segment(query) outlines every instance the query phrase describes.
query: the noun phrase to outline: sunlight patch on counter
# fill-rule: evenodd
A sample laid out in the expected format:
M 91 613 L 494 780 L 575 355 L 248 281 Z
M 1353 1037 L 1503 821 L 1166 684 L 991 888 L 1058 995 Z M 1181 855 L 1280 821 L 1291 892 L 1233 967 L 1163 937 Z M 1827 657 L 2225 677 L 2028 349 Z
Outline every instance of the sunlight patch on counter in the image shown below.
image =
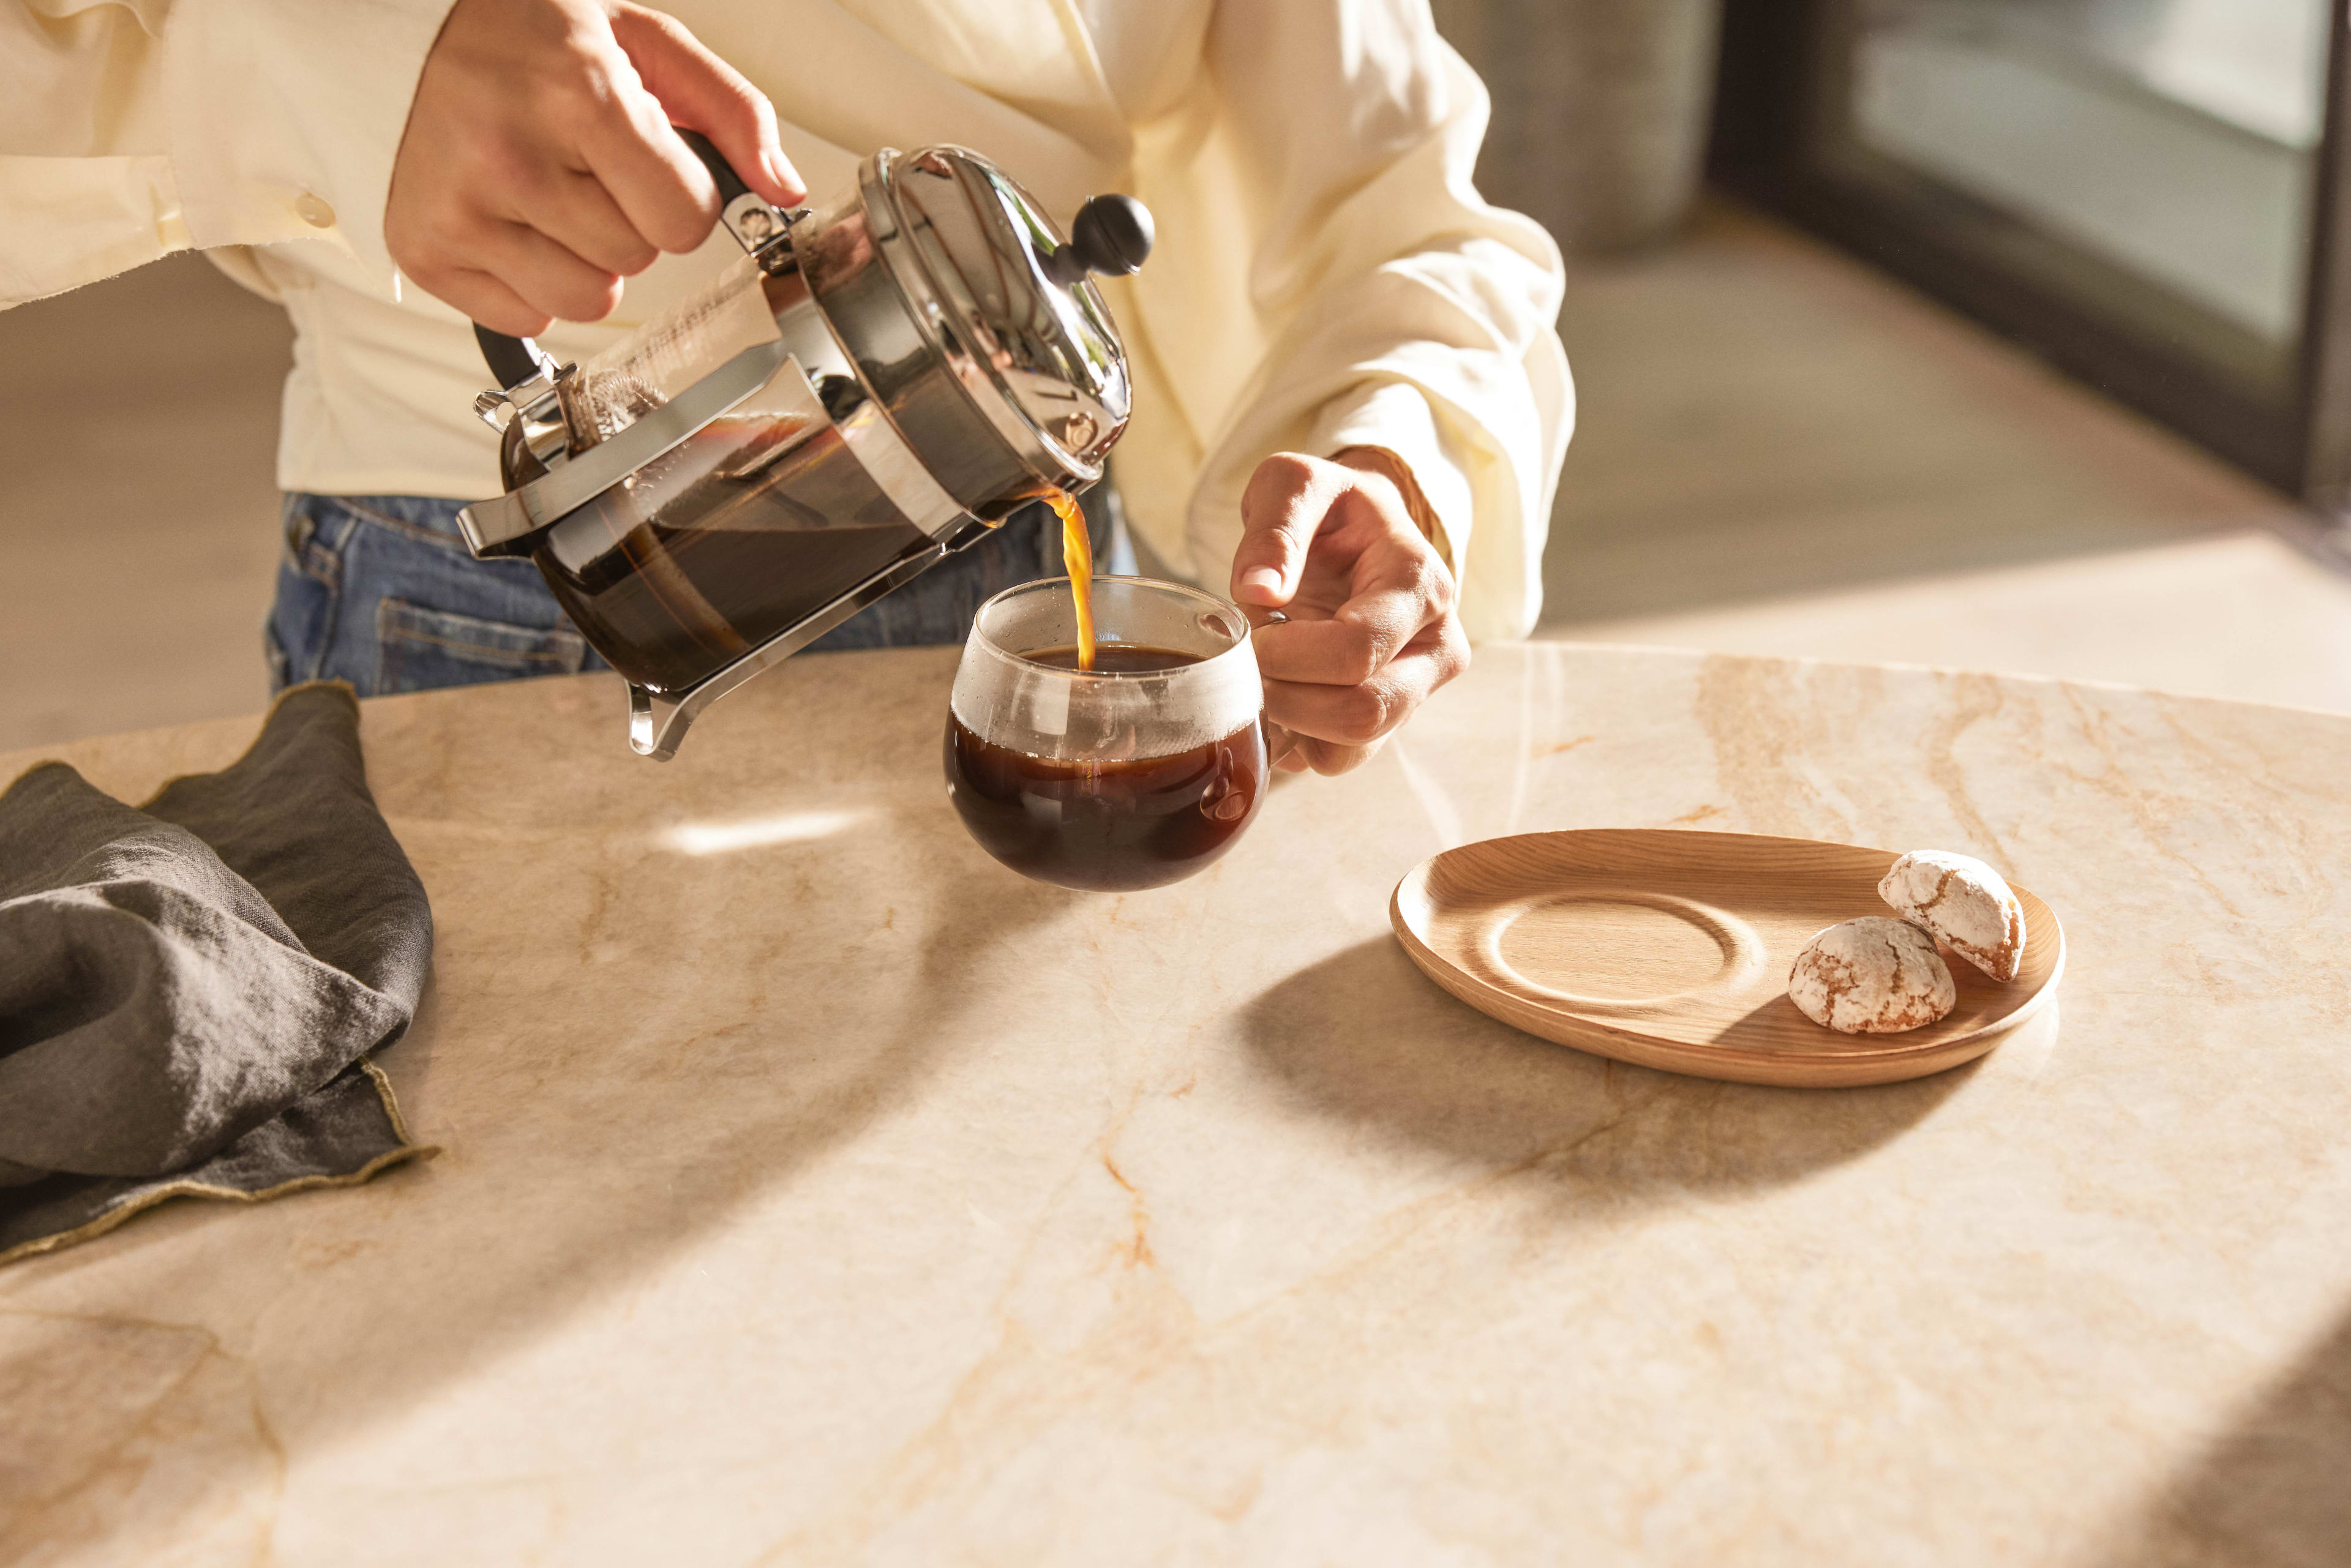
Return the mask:
M 664 847 L 695 857 L 782 844 L 810 841 L 836 834 L 872 815 L 869 810 L 843 810 L 791 812 L 735 821 L 683 823 L 660 831 L 656 839 Z

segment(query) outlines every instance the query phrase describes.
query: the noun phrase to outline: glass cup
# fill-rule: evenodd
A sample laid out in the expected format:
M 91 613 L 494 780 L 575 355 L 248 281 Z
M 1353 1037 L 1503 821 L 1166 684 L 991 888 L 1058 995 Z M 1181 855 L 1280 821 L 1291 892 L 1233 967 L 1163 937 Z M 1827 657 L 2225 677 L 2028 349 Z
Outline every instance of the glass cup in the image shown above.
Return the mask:
M 1092 580 L 1098 655 L 1094 670 L 1076 668 L 1077 620 L 1071 584 L 1063 578 L 1037 580 L 999 592 L 979 609 L 956 672 L 944 748 L 949 796 L 973 838 L 1004 865 L 1037 880 L 1084 890 L 1124 891 L 1163 885 L 1194 874 L 1227 852 L 1257 812 L 1269 774 L 1260 682 L 1245 616 L 1227 600 L 1174 582 L 1112 576 Z

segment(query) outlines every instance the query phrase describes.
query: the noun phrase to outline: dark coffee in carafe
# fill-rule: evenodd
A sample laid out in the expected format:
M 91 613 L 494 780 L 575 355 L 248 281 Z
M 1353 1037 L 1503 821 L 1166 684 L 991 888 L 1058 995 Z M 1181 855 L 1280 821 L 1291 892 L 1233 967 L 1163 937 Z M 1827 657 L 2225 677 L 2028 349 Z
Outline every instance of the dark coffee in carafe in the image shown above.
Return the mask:
M 654 692 L 681 690 L 828 605 L 893 561 L 928 549 L 930 541 L 881 497 L 837 433 L 829 427 L 810 431 L 789 415 L 722 417 L 647 466 L 623 492 L 600 499 L 551 528 L 534 557 L 563 610 L 626 678 Z

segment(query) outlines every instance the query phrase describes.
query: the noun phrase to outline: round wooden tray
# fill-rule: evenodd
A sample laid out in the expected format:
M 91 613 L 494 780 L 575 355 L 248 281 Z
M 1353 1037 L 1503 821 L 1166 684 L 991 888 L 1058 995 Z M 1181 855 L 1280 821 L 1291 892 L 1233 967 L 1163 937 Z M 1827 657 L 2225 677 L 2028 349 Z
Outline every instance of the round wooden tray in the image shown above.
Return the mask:
M 1390 908 L 1396 936 L 1419 967 L 1458 998 L 1535 1035 L 1614 1059 L 1693 1075 L 1765 1084 L 1827 1088 L 1888 1082 L 1936 1073 L 1985 1053 L 2053 997 L 2065 959 L 2063 927 L 2042 899 L 2011 883 L 2024 909 L 2028 941 L 2018 978 L 2002 986 L 1954 955 L 1948 959 L 1959 993 L 1954 1011 L 1938 1023 L 1902 1034 L 1846 1036 L 1811 1022 L 1785 997 L 1794 956 L 1822 928 L 1854 916 L 1892 914 L 1875 891 L 1896 853 L 1853 845 L 1752 835 L 1658 830 L 1582 830 L 1485 840 L 1440 853 L 1419 864 L 1398 883 Z

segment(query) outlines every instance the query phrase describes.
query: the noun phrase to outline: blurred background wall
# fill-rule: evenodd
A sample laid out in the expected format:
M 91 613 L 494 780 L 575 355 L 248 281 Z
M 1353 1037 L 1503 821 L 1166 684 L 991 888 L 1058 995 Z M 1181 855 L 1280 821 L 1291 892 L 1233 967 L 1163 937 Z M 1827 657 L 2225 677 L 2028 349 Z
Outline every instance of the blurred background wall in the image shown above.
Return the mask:
M 291 363 L 291 332 L 283 311 L 234 286 L 199 256 L 183 255 L 78 292 L 0 313 L 0 555 L 12 592 L 0 622 L 0 674 L 9 698 L 0 708 L 0 747 L 43 744 L 110 731 L 257 711 L 267 698 L 260 635 L 279 546 L 273 475 L 279 388 Z
M 1497 109 L 1479 176 L 1489 197 L 1535 214 L 1572 252 L 1562 329 L 1579 383 L 1580 420 L 1552 526 L 1543 635 L 2053 674 L 2351 711 L 2351 584 L 2327 507 L 2305 505 L 2301 467 L 2262 468 L 2161 405 L 2200 377 L 2300 459 L 2314 448 L 2312 270 L 2329 210 L 2326 0 L 1800 0 L 1721 11 L 1709 0 L 1436 0 L 1438 24 L 1489 79 Z M 289 341 L 282 314 L 186 256 L 72 295 L 0 313 L 0 539 L 15 595 L 0 627 L 0 748 L 256 709 L 266 698 L 258 635 L 279 542 L 270 455 Z M 2048 320 L 2001 314 L 2016 297 L 2038 300 Z

